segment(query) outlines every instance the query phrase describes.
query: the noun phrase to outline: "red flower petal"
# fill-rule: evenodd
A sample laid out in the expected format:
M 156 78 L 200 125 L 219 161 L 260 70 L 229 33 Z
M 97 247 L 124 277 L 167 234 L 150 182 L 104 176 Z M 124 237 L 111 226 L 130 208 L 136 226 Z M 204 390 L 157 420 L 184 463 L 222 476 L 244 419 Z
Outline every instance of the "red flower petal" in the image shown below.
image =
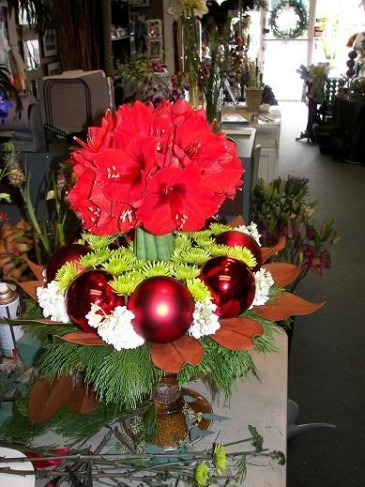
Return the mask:
M 186 362 L 194 365 L 200 364 L 204 354 L 204 350 L 199 341 L 191 337 L 185 335 L 177 340 L 166 344 L 152 344 L 150 350 L 152 360 L 155 366 L 168 373 L 178 373 Z
M 275 321 L 279 321 L 297 315 L 305 315 L 310 314 L 320 309 L 325 303 L 312 303 L 296 295 L 287 292 L 283 292 L 277 296 L 270 302 L 263 306 L 253 307 L 252 310 L 259 316 L 268 320 Z
M 262 335 L 264 331 L 261 325 L 257 321 L 243 317 L 223 319 L 220 320 L 221 327 L 215 334 L 211 335 L 211 338 L 223 347 L 233 350 L 248 350 L 254 347 L 253 338 L 256 336 Z

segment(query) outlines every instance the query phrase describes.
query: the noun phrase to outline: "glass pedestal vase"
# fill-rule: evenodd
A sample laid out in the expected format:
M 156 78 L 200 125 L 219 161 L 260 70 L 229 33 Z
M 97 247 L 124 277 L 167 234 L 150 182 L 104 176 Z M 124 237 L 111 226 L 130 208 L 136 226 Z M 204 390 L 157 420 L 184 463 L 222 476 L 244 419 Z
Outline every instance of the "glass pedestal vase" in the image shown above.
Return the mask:
M 162 379 L 154 385 L 152 394 L 150 408 L 144 408 L 142 414 L 138 409 L 127 422 L 124 422 L 124 431 L 136 444 L 147 441 L 140 429 L 135 434 L 133 424 L 143 424 L 145 415 L 152 409 L 155 420 L 152 436 L 150 436 L 146 443 L 163 448 L 165 450 L 174 450 L 185 444 L 192 444 L 199 440 L 202 435 L 198 433 L 206 430 L 210 427 L 212 420 L 212 408 L 210 403 L 201 395 L 195 391 L 185 388 L 180 389 L 177 382 L 177 377 L 174 373 L 162 377 Z
M 191 428 L 197 428 L 200 430 L 207 430 L 212 422 L 210 418 L 203 415 L 212 414 L 212 409 L 210 403 L 205 398 L 195 391 L 185 388 L 180 389 L 177 383 L 177 376 L 173 374 L 162 377 L 160 382 L 155 385 L 153 390 L 152 401 L 156 411 L 156 434 L 152 441 L 152 443 L 165 449 L 174 449 L 184 443 L 190 443 L 198 440 L 200 438 L 191 438 L 190 433 Z

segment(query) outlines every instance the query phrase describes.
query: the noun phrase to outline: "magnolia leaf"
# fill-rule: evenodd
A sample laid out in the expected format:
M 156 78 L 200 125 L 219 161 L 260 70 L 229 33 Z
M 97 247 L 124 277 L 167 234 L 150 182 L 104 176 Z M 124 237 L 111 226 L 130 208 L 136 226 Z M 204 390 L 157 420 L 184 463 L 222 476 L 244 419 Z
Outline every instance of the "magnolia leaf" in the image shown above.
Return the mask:
M 152 344 L 151 347 L 150 352 L 152 360 L 156 367 L 169 373 L 178 373 L 186 362 L 195 365 L 199 364 L 202 359 L 205 351 L 199 341 L 189 336 L 185 335 L 175 341 L 164 344 Z
M 38 381 L 31 387 L 28 398 L 28 416 L 31 423 L 36 424 L 46 421 L 51 417 L 63 406 L 68 402 L 73 390 L 72 377 L 70 376 L 63 375 L 50 382 L 43 379 Z
M 35 301 L 37 301 L 37 295 L 36 291 L 38 287 L 42 287 L 43 285 L 43 281 L 27 281 L 23 282 L 17 282 L 17 285 L 29 296 Z
M 94 390 L 86 385 L 83 381 L 79 381 L 79 382 L 74 389 L 67 403 L 68 409 L 72 412 L 76 414 L 88 414 L 92 412 L 96 407 L 98 403 Z
M 81 332 L 73 332 L 67 333 L 59 337 L 61 339 L 65 341 L 81 345 L 87 345 L 92 346 L 99 345 L 106 346 L 106 344 L 101 338 L 101 337 L 94 333 L 90 333 L 79 331 Z
M 43 283 L 43 275 L 42 275 L 44 268 L 44 266 L 42 266 L 31 261 L 31 260 L 24 256 L 20 256 L 21 259 L 25 261 L 36 277 L 41 283 L 40 285 L 44 284 Z
M 227 223 L 230 226 L 234 228 L 245 224 L 243 217 L 241 215 L 237 215 L 239 216 L 236 216 Z
M 223 347 L 233 350 L 247 350 L 252 349 L 254 345 L 253 341 L 253 337 L 262 335 L 264 331 L 262 326 L 256 321 L 249 318 L 241 317 L 235 318 L 220 319 L 221 328 L 214 334 L 210 337 Z
M 8 324 L 13 325 L 61 325 L 65 325 L 65 323 L 56 321 L 54 321 L 47 319 L 8 319 L 4 318 L 4 319 Z
M 272 276 L 277 287 L 282 288 L 295 281 L 298 277 L 301 271 L 300 267 L 293 264 L 287 263 L 269 263 L 265 264 L 264 268 L 271 273 Z
M 274 246 L 270 247 L 261 247 L 261 250 L 263 258 L 263 262 L 265 262 L 274 254 L 279 252 L 285 248 L 286 242 L 285 236 L 281 236 L 278 241 Z
M 274 297 L 272 301 L 262 306 L 257 306 L 252 309 L 257 315 L 265 319 L 273 321 L 279 321 L 297 315 L 305 315 L 310 314 L 320 309 L 325 303 L 312 303 L 298 296 L 288 292 L 284 292 Z

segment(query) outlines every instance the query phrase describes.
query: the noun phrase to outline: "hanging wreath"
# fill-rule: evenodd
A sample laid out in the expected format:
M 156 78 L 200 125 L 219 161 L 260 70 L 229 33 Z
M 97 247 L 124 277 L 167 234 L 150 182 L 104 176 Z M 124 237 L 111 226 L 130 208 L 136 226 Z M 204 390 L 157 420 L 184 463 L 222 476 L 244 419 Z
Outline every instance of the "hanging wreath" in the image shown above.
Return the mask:
M 278 2 L 271 12 L 270 21 L 270 25 L 274 35 L 280 38 L 296 38 L 302 35 L 308 26 L 308 16 L 306 7 L 303 5 L 302 1 L 291 0 L 293 1 L 284 0 Z

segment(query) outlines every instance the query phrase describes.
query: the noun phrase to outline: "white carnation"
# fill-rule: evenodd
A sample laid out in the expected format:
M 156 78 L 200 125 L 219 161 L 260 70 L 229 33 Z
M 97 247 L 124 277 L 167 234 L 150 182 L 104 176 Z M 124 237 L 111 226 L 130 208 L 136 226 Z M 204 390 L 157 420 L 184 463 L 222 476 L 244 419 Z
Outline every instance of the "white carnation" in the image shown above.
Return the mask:
M 195 309 L 193 313 L 193 322 L 188 331 L 188 334 L 196 339 L 199 339 L 204 336 L 214 334 L 220 327 L 219 316 L 215 313 L 217 306 L 207 299 L 203 302 L 205 303 L 197 302 L 195 304 Z
M 237 227 L 233 228 L 236 230 L 249 235 L 253 237 L 260 246 L 261 246 L 260 239 L 260 235 L 257 228 L 257 224 L 253 222 L 251 222 L 251 224 L 247 226 L 245 225 L 241 225 Z
M 133 349 L 142 345 L 145 341 L 141 336 L 136 333 L 132 325 L 132 321 L 135 317 L 134 313 L 129 310 L 124 306 L 117 306 L 110 315 L 101 314 L 102 312 L 101 308 L 93 303 L 90 311 L 86 316 L 89 325 L 97 329 L 97 332 L 105 342 L 113 346 L 117 351 L 121 351 L 123 349 Z
M 254 273 L 256 290 L 255 288 L 255 296 L 253 301 L 252 306 L 261 306 L 267 303 L 269 298 L 269 294 L 270 290 L 274 283 L 274 281 L 270 272 L 263 268 L 260 269 L 260 270 Z
M 66 310 L 65 298 L 64 297 L 64 292 L 60 290 L 56 281 L 52 281 L 45 287 L 38 287 L 36 291 L 38 302 L 40 306 L 43 310 L 43 315 L 45 318 L 49 318 L 53 321 L 56 321 L 66 323 L 70 322 L 70 320 Z

